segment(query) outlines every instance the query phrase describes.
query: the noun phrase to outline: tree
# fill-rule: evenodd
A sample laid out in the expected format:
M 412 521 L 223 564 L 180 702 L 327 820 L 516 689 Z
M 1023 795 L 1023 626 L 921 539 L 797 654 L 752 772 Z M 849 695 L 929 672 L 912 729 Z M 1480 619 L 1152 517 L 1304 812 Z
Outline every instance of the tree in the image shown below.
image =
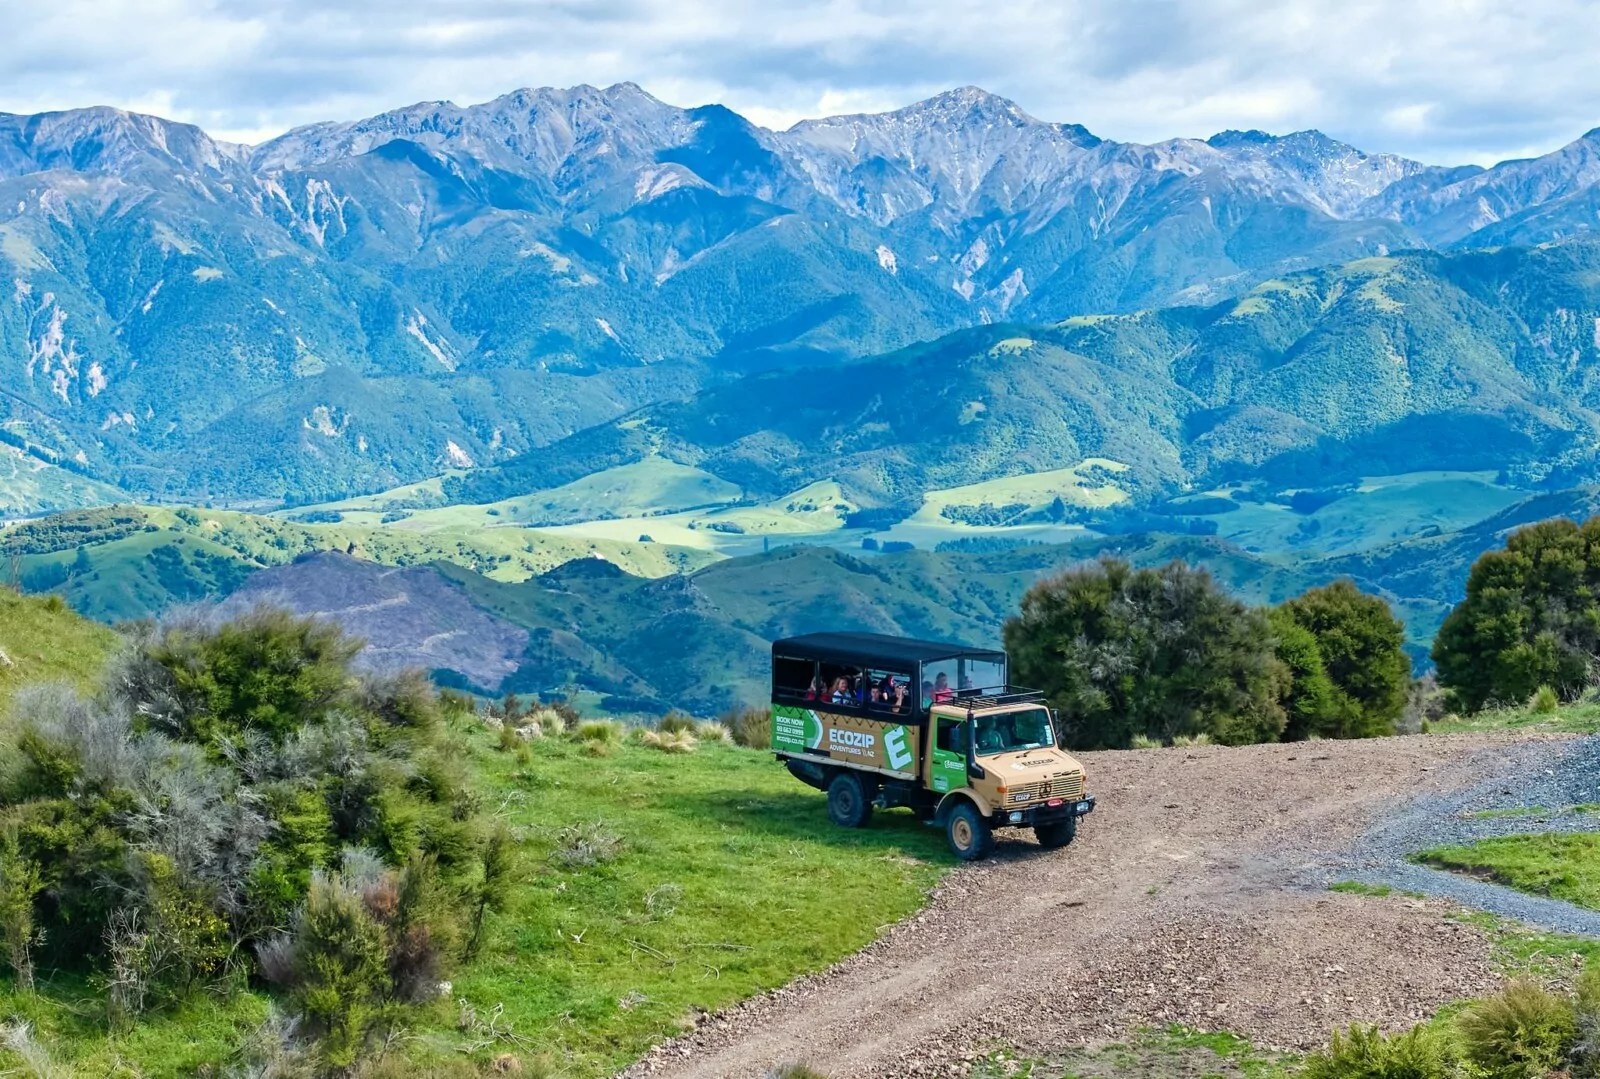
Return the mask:
M 1019 681 L 1042 688 L 1064 719 L 1068 741 L 1080 748 L 1127 746 L 1140 733 L 1168 743 L 1181 736 L 1205 734 L 1231 744 L 1276 740 L 1285 725 L 1281 700 L 1288 674 L 1275 655 L 1266 615 L 1226 595 L 1206 571 L 1176 561 L 1158 569 L 1134 569 L 1124 561 L 1108 558 L 1036 584 L 1023 598 L 1020 614 L 1007 621 L 1003 635 Z
M 1275 654 L 1288 671 L 1289 681 L 1280 703 L 1286 713 L 1286 725 L 1283 735 L 1284 740 L 1302 740 L 1312 735 L 1324 736 L 1341 725 L 1339 702 L 1335 688 L 1326 671 L 1316 637 L 1307 629 L 1299 624 L 1285 608 L 1278 607 L 1269 612 L 1269 619 L 1276 641 Z
M 1550 686 L 1565 700 L 1575 699 L 1594 679 L 1594 657 L 1600 653 L 1600 518 L 1592 518 L 1580 525 L 1561 518 L 1521 528 L 1509 537 L 1504 549 L 1483 553 L 1470 570 L 1465 597 L 1443 621 L 1432 652 L 1440 682 L 1466 711 L 1475 711 L 1495 701 L 1525 701 L 1541 686 Z
M 1367 737 L 1392 734 L 1405 707 L 1410 683 L 1410 661 L 1404 650 L 1404 627 L 1382 598 L 1364 594 L 1349 580 L 1339 580 L 1286 601 L 1280 609 L 1313 636 L 1325 674 L 1334 691 L 1333 709 L 1322 712 L 1318 725 L 1305 732 L 1331 737 Z

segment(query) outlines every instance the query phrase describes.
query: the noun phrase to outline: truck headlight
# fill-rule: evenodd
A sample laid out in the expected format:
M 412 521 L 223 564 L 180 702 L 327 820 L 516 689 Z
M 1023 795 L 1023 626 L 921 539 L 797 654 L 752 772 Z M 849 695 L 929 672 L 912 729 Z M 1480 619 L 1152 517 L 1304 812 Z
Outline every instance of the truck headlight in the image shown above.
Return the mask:
M 1023 818 L 1023 814 L 1019 811 L 1012 811 L 1009 815 L 1009 819 L 1011 823 L 1020 823 Z

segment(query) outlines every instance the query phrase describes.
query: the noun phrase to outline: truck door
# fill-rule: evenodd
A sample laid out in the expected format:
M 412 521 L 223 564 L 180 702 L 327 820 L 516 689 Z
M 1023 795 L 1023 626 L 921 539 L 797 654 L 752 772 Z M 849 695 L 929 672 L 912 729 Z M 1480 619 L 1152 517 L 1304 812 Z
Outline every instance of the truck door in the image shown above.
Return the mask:
M 929 717 L 934 726 L 928 784 L 932 791 L 941 794 L 967 786 L 968 782 L 967 763 L 967 745 L 970 738 L 970 725 L 964 720 L 935 714 Z

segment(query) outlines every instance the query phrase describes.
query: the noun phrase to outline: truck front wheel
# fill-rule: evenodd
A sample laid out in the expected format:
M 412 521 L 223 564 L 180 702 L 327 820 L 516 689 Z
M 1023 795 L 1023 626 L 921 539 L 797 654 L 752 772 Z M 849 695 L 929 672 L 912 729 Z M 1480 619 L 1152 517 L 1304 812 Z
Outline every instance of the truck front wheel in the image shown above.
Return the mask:
M 873 809 L 861 777 L 853 772 L 841 772 L 832 780 L 827 789 L 827 803 L 829 816 L 833 823 L 842 827 L 857 828 L 867 826 Z
M 1077 820 L 1076 816 L 1069 816 L 1064 820 L 1052 823 L 1035 825 L 1034 829 L 1036 838 L 1040 846 L 1046 849 L 1056 849 L 1070 844 L 1075 837 Z
M 992 829 L 970 802 L 961 801 L 951 808 L 946 818 L 946 832 L 949 845 L 954 854 L 963 861 L 975 861 L 988 856 L 992 851 L 994 842 Z

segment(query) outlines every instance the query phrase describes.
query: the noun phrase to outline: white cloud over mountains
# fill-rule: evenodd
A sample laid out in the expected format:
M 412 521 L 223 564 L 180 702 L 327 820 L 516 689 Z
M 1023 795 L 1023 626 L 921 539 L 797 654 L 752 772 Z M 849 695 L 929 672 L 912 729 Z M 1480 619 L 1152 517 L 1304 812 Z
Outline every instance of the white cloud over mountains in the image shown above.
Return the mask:
M 8 32 L 0 47 L 0 109 L 22 112 L 106 103 L 194 122 L 222 137 L 254 142 L 316 119 L 350 119 L 421 100 L 480 101 L 523 86 L 633 81 L 676 105 L 720 102 L 767 126 L 784 126 L 801 117 L 894 108 L 956 85 L 975 84 L 1013 99 L 1039 118 L 1080 123 L 1104 137 L 1143 141 L 1253 126 L 1280 133 L 1312 126 L 1366 149 L 1394 151 L 1434 163 L 1480 162 L 1544 152 L 1600 124 L 1600 67 L 1590 57 L 1600 30 L 1600 7 L 1584 0 L 1543 0 L 1521 5 L 1469 0 L 1307 2 L 1243 0 L 922 0 L 813 0 L 756 4 L 729 0 L 64 0 L 47 6 L 0 0 Z

